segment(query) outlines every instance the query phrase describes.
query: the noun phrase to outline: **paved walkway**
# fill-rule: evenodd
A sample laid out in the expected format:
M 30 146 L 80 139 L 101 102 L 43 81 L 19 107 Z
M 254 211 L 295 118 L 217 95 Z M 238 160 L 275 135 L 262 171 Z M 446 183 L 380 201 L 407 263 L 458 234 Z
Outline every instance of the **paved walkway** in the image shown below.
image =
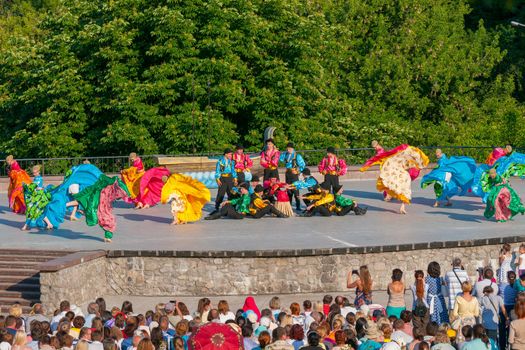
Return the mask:
M 434 194 L 432 189 L 421 190 L 418 183 L 413 184 L 413 204 L 408 207 L 408 215 L 396 214 L 400 203 L 387 203 L 382 200 L 382 195 L 375 190 L 375 181 L 345 181 L 345 194 L 357 200 L 360 205 L 369 207 L 367 215 L 359 217 L 353 216 L 324 218 L 320 217 L 279 219 L 267 217 L 260 220 L 246 219 L 239 221 L 230 220 L 202 221 L 181 226 L 171 226 L 169 206 L 162 205 L 146 210 L 139 211 L 122 202 L 117 202 L 115 212 L 117 217 L 118 227 L 112 245 L 104 244 L 102 231 L 97 227 L 87 227 L 83 221 L 64 223 L 59 230 L 20 232 L 25 217 L 11 213 L 5 205 L 0 207 L 0 248 L 25 248 L 83 250 L 106 249 L 140 250 L 193 250 L 197 251 L 216 250 L 256 250 L 346 247 L 456 240 L 498 237 L 523 234 L 525 230 L 525 217 L 519 216 L 509 223 L 498 223 L 486 220 L 483 216 L 484 206 L 478 197 L 454 197 L 454 206 L 433 208 Z M 511 183 L 517 192 L 525 196 L 525 181 L 515 178 Z M 213 207 L 211 203 L 205 208 L 208 213 Z

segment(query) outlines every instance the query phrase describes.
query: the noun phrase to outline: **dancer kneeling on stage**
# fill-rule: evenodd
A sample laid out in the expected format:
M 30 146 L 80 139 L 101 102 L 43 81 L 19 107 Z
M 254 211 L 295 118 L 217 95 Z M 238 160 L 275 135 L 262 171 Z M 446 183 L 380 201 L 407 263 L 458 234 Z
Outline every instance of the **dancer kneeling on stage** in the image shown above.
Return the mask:
M 250 209 L 250 213 L 253 218 L 258 219 L 268 214 L 272 214 L 280 218 L 284 218 L 289 217 L 283 213 L 276 208 L 273 204 L 271 204 L 269 200 L 263 200 L 264 189 L 262 185 L 257 185 L 254 190 L 255 191 L 251 198 Z
M 336 192 L 335 197 L 335 204 L 332 208 L 335 214 L 339 216 L 343 216 L 347 214 L 352 211 L 354 211 L 355 215 L 365 215 L 367 211 L 367 208 L 358 207 L 357 203 L 351 199 L 343 196 L 343 186 L 339 186 L 335 188 Z
M 251 199 L 248 193 L 248 184 L 244 183 L 239 185 L 240 197 L 230 200 L 228 200 L 222 203 L 219 210 L 209 215 L 205 220 L 215 220 L 220 218 L 224 216 L 234 219 L 243 219 L 246 215 L 250 213 L 249 207 Z
M 329 192 L 329 190 L 316 186 L 312 193 L 301 197 L 304 199 L 305 203 L 309 203 L 306 210 L 305 217 L 309 217 L 314 216 L 317 212 L 322 216 L 331 216 L 333 208 L 331 207 L 335 206 L 334 199 L 334 195 Z

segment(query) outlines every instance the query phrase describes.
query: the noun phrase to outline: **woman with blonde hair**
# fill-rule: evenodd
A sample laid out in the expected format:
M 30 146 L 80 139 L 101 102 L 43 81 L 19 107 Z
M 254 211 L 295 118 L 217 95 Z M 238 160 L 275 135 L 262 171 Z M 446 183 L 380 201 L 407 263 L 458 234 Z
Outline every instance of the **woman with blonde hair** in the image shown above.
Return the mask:
M 80 340 L 75 347 L 75 350 L 89 350 L 89 344 L 88 342 L 84 340 Z
M 274 320 L 277 320 L 278 316 L 281 311 L 281 305 L 280 298 L 276 296 L 272 297 L 269 303 L 269 307 L 272 313 Z
M 354 288 L 356 289 L 356 297 L 354 303 L 355 307 L 360 307 L 363 305 L 368 305 L 372 304 L 372 288 L 373 282 L 368 268 L 365 264 L 359 268 L 359 273 L 356 269 L 350 272 L 347 277 L 347 288 L 351 289 Z M 354 274 L 356 276 L 354 280 L 353 278 Z
M 473 288 L 471 283 L 468 281 L 466 281 L 461 283 L 462 291 L 462 295 L 458 295 L 455 300 L 454 307 L 452 314 L 452 318 L 454 319 L 452 323 L 452 327 L 457 333 L 459 342 L 464 340 L 461 332 L 462 327 L 467 325 L 474 326 L 476 323 L 476 319 L 480 314 L 480 306 L 477 298 L 473 297 L 471 294 Z
M 15 335 L 11 349 L 12 350 L 31 350 L 27 345 L 26 347 L 27 341 L 27 336 L 25 332 L 21 330 L 18 330 Z

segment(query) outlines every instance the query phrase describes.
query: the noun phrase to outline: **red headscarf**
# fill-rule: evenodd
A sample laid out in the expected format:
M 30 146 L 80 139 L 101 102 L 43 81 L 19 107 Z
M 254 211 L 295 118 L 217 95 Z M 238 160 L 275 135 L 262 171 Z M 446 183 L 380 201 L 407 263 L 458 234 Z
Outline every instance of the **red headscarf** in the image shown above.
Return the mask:
M 259 320 L 261 316 L 261 314 L 259 310 L 253 297 L 250 296 L 246 298 L 243 308 L 243 311 L 246 312 L 249 310 L 252 310 L 257 316 L 257 320 Z

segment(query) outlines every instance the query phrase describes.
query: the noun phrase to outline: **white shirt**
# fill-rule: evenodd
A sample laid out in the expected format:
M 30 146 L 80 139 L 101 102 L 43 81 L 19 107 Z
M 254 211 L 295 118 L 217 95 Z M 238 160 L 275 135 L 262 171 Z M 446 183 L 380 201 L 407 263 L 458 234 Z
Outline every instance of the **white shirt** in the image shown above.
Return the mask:
M 399 339 L 397 338 L 403 339 L 405 344 L 409 344 L 414 340 L 413 337 L 412 337 L 406 333 L 400 330 L 397 330 L 393 332 L 391 336 L 391 339 Z
M 53 332 L 57 330 L 58 324 L 62 318 L 64 318 L 67 312 L 68 311 L 63 311 L 61 312 L 51 320 L 50 327 Z
M 493 282 L 489 279 L 484 279 L 484 280 L 476 282 L 475 286 L 474 284 L 473 296 L 476 296 L 481 303 L 482 296 L 483 297 L 484 296 L 483 291 L 483 290 L 486 286 L 490 286 L 492 287 L 494 292 L 493 291 L 494 296 L 499 294 L 499 289 L 497 284 Z
M 357 313 L 357 309 L 354 307 L 349 306 L 341 308 L 340 312 L 342 316 L 346 318 L 347 314 L 351 312 L 355 314 Z
M 462 288 L 461 283 L 469 280 L 467 272 L 463 270 L 458 267 L 454 267 L 452 271 L 447 272 L 445 275 L 445 281 L 448 288 L 449 302 L 449 310 L 453 310 L 455 302 L 455 297 L 462 294 Z
M 230 311 L 226 314 L 224 314 L 220 313 L 219 316 L 220 323 L 226 323 L 226 321 L 231 320 L 235 320 L 235 315 Z
M 5 341 L 0 343 L 0 350 L 11 350 L 11 346 L 7 341 L 6 343 Z
M 103 350 L 103 344 L 101 342 L 97 341 L 93 341 L 93 342 L 89 344 L 89 350 Z

